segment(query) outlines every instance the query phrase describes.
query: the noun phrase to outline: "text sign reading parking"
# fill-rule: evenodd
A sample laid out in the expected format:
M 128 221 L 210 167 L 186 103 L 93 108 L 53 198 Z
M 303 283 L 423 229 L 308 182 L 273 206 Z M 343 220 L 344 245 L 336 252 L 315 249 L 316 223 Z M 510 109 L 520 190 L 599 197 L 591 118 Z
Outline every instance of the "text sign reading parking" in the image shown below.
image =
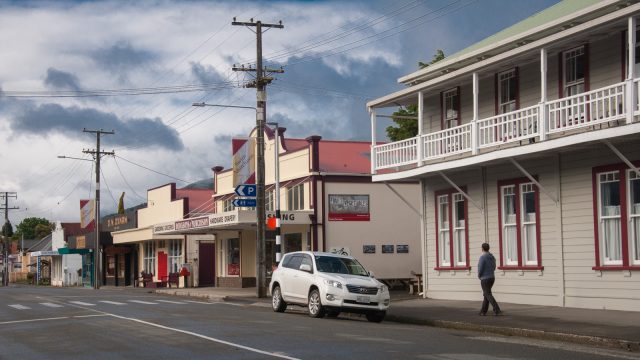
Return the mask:
M 234 199 L 232 203 L 233 203 L 233 206 L 238 207 L 255 207 L 257 206 L 257 202 L 255 198 L 249 198 L 245 199 Z
M 244 184 L 246 185 L 239 185 L 235 188 L 235 192 L 238 196 L 249 197 L 255 197 L 257 193 L 257 190 L 256 185 L 248 185 Z

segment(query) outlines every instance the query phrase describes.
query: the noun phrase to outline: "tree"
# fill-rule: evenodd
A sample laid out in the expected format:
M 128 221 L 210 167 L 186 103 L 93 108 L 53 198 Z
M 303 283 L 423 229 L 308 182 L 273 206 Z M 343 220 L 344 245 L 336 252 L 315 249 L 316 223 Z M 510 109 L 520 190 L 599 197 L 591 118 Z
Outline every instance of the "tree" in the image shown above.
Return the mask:
M 414 137 L 418 134 L 418 124 L 416 119 L 418 114 L 417 105 L 409 105 L 404 108 L 400 108 L 391 115 L 394 116 L 393 121 L 397 126 L 390 125 L 386 129 L 387 135 L 391 141 L 398 141 L 409 138 Z M 438 49 L 432 60 L 428 63 L 419 62 L 418 64 L 421 70 L 445 58 L 444 50 Z M 413 118 L 401 118 L 404 116 Z
M 428 63 L 418 62 L 419 68 L 422 69 L 423 69 L 445 58 L 445 55 L 443 51 L 444 50 L 438 49 L 436 50 L 436 54 L 434 55 L 432 60 Z
M 417 136 L 418 130 L 418 124 L 416 119 L 417 115 L 417 105 L 410 105 L 405 108 L 401 108 L 392 115 L 397 117 L 393 118 L 393 122 L 398 125 L 397 127 L 389 126 L 386 129 L 387 135 L 391 141 L 397 141 Z M 408 118 L 402 118 L 402 116 L 406 116 Z
M 52 232 L 55 225 L 43 218 L 30 217 L 22 220 L 22 222 L 17 226 L 17 230 L 15 234 L 19 239 L 23 234 L 25 239 L 40 239 L 45 236 Z M 39 228 L 38 230 L 38 225 L 44 225 Z M 40 235 L 43 236 L 36 237 Z
M 9 220 L 7 220 L 3 226 L 2 229 L 2 235 L 8 238 L 13 236 L 14 232 L 13 231 L 13 227 Z

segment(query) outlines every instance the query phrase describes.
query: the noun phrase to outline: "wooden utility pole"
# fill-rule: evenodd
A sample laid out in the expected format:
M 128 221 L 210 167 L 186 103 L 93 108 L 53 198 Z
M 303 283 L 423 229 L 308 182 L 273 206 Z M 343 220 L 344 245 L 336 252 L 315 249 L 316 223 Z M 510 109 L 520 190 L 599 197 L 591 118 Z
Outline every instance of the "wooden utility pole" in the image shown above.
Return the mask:
M 96 164 L 95 168 L 96 170 L 95 205 L 94 203 L 95 217 L 94 221 L 95 225 L 95 237 L 94 260 L 94 289 L 99 289 L 100 285 L 102 263 L 101 265 L 102 257 L 100 251 L 100 243 L 99 241 L 100 229 L 100 160 L 102 155 L 114 155 L 114 151 L 108 152 L 100 151 L 100 140 L 102 134 L 114 134 L 114 131 L 92 130 L 88 130 L 85 128 L 83 132 L 96 134 L 96 150 L 83 150 L 83 153 L 92 154 L 94 157 Z
M 3 235 L 3 243 L 2 241 L 3 249 L 2 253 L 3 257 L 2 278 L 2 286 L 8 286 L 9 282 L 9 270 L 8 266 L 9 260 L 9 237 Z M 17 199 L 17 192 L 0 192 L 0 198 L 4 199 L 4 208 L 3 206 L 5 222 L 4 221 L 3 227 L 9 222 L 8 213 L 9 215 L 9 210 L 20 209 L 17 207 L 9 207 L 8 202 L 9 198 Z
M 263 28 L 284 28 L 281 21 L 277 24 L 267 24 L 260 21 L 238 22 L 234 17 L 232 25 L 256 27 L 257 59 L 255 68 L 233 67 L 233 71 L 255 71 L 256 75 L 255 82 L 247 87 L 256 87 L 257 91 L 256 121 L 257 141 L 257 170 L 256 177 L 257 199 L 257 223 L 256 246 L 256 278 L 257 296 L 260 298 L 266 297 L 266 274 L 265 251 L 266 214 L 265 203 L 265 174 L 264 143 L 264 130 L 266 119 L 266 85 L 272 81 L 272 78 L 263 76 L 265 72 L 276 72 L 280 73 L 285 72 L 281 69 L 275 70 L 263 68 L 262 61 L 262 38 Z

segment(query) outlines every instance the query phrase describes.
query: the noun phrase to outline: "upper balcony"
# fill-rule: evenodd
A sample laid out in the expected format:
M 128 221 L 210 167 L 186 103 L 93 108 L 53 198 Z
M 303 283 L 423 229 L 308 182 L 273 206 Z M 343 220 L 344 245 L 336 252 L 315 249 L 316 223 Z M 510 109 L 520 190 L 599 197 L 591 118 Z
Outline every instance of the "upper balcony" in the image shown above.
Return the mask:
M 631 90 L 625 81 L 591 91 L 490 117 L 481 119 L 447 129 L 417 136 L 400 141 L 373 146 L 372 155 L 374 173 L 384 169 L 404 169 L 408 167 L 426 165 L 468 156 L 474 156 L 492 151 L 496 151 L 515 146 L 525 146 L 535 143 L 575 135 L 584 131 L 597 131 L 635 122 L 639 122 L 640 110 L 639 88 L 640 78 L 636 78 L 631 83 Z M 626 99 L 630 91 L 634 97 L 633 105 L 629 107 Z
M 488 44 L 484 50 L 473 47 L 474 60 L 462 59 L 462 54 L 450 60 L 439 74 L 418 72 L 410 87 L 368 103 L 372 124 L 372 142 L 371 171 L 376 181 L 416 177 L 435 172 L 542 151 L 559 151 L 572 145 L 640 133 L 640 76 L 640 61 L 635 56 L 640 39 L 636 39 L 636 17 L 640 12 L 640 4 L 605 8 L 614 5 L 614 0 L 590 7 L 584 11 L 588 18 L 560 19 L 554 23 L 555 31 L 550 31 L 549 24 L 541 25 L 542 35 L 536 37 L 533 30 L 503 41 L 499 53 L 491 53 L 495 48 Z M 378 108 L 417 104 L 418 135 L 404 140 L 378 145 L 376 141 L 376 123 Z

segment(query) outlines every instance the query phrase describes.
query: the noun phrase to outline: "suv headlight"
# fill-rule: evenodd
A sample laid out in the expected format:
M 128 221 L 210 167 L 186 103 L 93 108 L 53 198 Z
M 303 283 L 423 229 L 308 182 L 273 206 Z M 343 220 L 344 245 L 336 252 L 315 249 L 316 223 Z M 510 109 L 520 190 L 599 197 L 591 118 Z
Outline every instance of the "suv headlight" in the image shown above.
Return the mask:
M 381 285 L 379 288 L 380 293 L 384 293 L 388 291 L 388 289 L 386 285 Z
M 327 285 L 341 289 L 343 288 L 343 286 L 340 282 L 332 280 L 325 279 L 324 281 Z

